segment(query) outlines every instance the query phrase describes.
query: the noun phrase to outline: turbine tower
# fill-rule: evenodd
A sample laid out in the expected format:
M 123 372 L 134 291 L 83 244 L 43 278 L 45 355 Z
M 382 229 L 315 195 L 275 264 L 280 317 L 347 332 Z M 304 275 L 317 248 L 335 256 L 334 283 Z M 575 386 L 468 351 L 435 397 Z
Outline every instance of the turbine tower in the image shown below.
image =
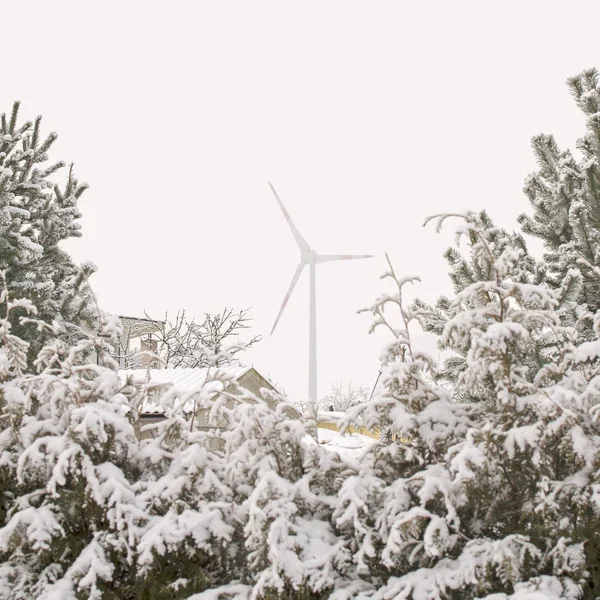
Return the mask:
M 301 261 L 297 267 L 272 328 L 271 335 L 272 335 L 288 302 L 298 280 L 307 263 L 310 267 L 309 334 L 309 400 L 317 401 L 317 360 L 316 327 L 316 264 L 333 261 L 371 258 L 373 255 L 331 255 L 319 254 L 312 249 L 296 227 L 271 182 L 268 183 L 283 213 L 301 252 Z

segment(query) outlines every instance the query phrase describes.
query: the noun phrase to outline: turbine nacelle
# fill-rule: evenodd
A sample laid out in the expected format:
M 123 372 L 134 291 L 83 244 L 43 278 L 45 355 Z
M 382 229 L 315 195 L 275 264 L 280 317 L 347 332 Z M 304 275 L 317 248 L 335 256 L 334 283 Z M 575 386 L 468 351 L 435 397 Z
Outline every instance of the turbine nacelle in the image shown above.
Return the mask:
M 307 264 L 316 264 L 318 261 L 319 263 L 318 258 L 319 256 L 317 252 L 313 250 L 310 250 L 306 251 L 302 251 L 301 254 L 301 261 Z

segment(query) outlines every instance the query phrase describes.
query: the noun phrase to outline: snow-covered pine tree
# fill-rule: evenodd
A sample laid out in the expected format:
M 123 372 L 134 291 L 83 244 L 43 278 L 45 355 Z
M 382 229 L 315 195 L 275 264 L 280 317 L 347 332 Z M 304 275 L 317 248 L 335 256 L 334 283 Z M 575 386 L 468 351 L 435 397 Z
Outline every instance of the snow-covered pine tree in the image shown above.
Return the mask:
M 97 318 L 91 302 L 87 279 L 95 269 L 90 263 L 78 268 L 66 252 L 60 248 L 60 243 L 67 239 L 80 236 L 78 201 L 87 186 L 76 179 L 71 165 L 64 188 L 53 182 L 52 177 L 66 165 L 62 162 L 49 162 L 48 154 L 58 135 L 52 133 L 44 138 L 41 133 L 41 117 L 18 125 L 19 102 L 16 102 L 9 115 L 0 115 L 0 270 L 5 271 L 10 292 L 14 298 L 28 298 L 38 309 L 38 318 L 48 323 L 55 321 L 59 324 L 58 329 L 37 331 L 21 330 L 18 321 L 13 322 L 13 333 L 30 341 L 29 361 L 30 365 L 48 337 L 57 334 L 69 344 L 81 338 L 76 326 L 96 324 Z
M 597 494 L 600 439 L 596 418 L 600 407 L 597 390 L 598 316 L 595 320 L 596 341 L 581 342 L 576 327 L 563 326 L 556 311 L 561 292 L 530 282 L 523 272 L 523 256 L 510 244 L 493 246 L 481 218 L 469 213 L 458 233 L 469 238 L 472 264 L 489 265 L 491 276 L 474 280 L 446 303 L 450 316 L 441 329 L 442 339 L 452 347 L 462 348 L 465 362 L 457 383 L 469 389 L 471 402 L 454 402 L 448 393 L 423 375 L 430 361 L 412 352 L 408 327 L 416 312 L 402 306 L 402 281 L 389 269 L 384 276 L 394 279 L 399 292 L 380 297 L 371 309 L 377 326 L 388 326 L 395 339 L 384 355 L 384 392 L 371 403 L 354 411 L 372 425 L 390 425 L 396 440 L 376 446 L 361 466 L 360 476 L 345 480 L 336 514 L 338 528 L 354 533 L 353 557 L 357 566 L 369 575 L 370 590 L 356 596 L 367 598 L 432 598 L 473 599 L 542 598 L 596 598 L 599 587 L 597 530 L 600 525 Z M 394 328 L 382 309 L 388 303 L 399 305 L 403 326 Z M 537 355 L 552 349 L 544 362 L 538 362 Z
M 19 320 L 22 327 L 49 327 L 35 317 L 35 307 L 27 301 L 15 300 L 3 291 L 4 317 L 0 322 L 0 400 L 3 429 L 0 435 L 0 474 L 2 509 L 0 528 L 0 597 L 72 600 L 84 598 L 174 600 L 205 591 L 213 598 L 296 599 L 327 598 L 333 590 L 355 584 L 345 537 L 338 535 L 331 521 L 340 487 L 352 467 L 314 443 L 299 420 L 290 418 L 293 407 L 275 399 L 242 398 L 228 371 L 214 366 L 201 390 L 193 394 L 194 412 L 209 410 L 217 429 L 207 431 L 196 428 L 197 419 L 184 418 L 181 411 L 188 398 L 176 398 L 175 391 L 158 400 L 167 409 L 167 418 L 155 428 L 159 435 L 137 442 L 131 422 L 141 397 L 136 389 L 119 379 L 115 363 L 105 351 L 104 337 L 84 339 L 68 350 L 56 339 L 45 345 L 35 361 L 39 374 L 25 373 L 27 344 L 12 333 L 12 324 L 24 310 L 33 314 Z M 85 362 L 91 346 L 101 354 L 103 366 Z M 207 360 L 219 365 L 232 356 L 205 351 Z M 230 384 L 221 402 L 214 402 L 213 394 Z M 111 333 L 114 323 L 106 323 L 101 334 Z
M 557 287 L 564 287 L 564 279 L 570 279 L 572 286 L 569 295 L 570 304 L 564 308 L 573 313 L 578 305 L 594 313 L 600 308 L 600 279 L 597 274 L 600 267 L 600 81 L 597 69 L 589 69 L 568 80 L 568 86 L 578 106 L 586 116 L 586 133 L 577 143 L 577 148 L 582 156 L 577 160 L 569 150 L 561 150 L 553 136 L 544 134 L 535 136 L 531 145 L 540 168 L 527 178 L 524 190 L 533 208 L 533 216 L 522 214 L 519 218 L 523 231 L 542 239 L 546 249 L 544 259 L 548 266 L 548 284 Z M 579 326 L 588 331 L 590 338 L 594 336 L 590 322 L 581 321 Z M 577 315 L 571 315 L 572 322 L 577 321 Z
M 33 327 L 49 328 L 44 321 L 35 318 L 37 310 L 30 301 L 14 300 L 4 286 L 0 298 L 3 313 L 0 323 L 0 486 L 0 597 L 21 600 L 33 598 L 49 600 L 106 599 L 133 598 L 136 580 L 135 551 L 138 531 L 147 520 L 133 485 L 141 472 L 134 430 L 130 420 L 136 405 L 136 391 L 120 382 L 115 364 L 108 355 L 103 337 L 88 336 L 66 350 L 63 343 L 55 339 L 45 345 L 36 357 L 37 374 L 24 374 L 28 343 L 13 333 L 12 323 L 18 322 L 22 330 Z M 91 349 L 95 349 L 110 368 L 86 363 Z M 108 335 L 116 325 L 109 321 L 102 324 L 102 332 Z
M 490 322 L 496 319 L 496 315 L 489 312 L 490 301 L 493 297 L 486 287 L 497 285 L 500 276 L 498 268 L 503 269 L 506 261 L 511 263 L 510 278 L 516 284 L 538 286 L 546 282 L 546 264 L 535 259 L 530 254 L 523 236 L 497 227 L 486 212 L 482 211 L 478 214 L 472 213 L 468 216 L 469 224 L 465 234 L 474 248 L 482 247 L 484 251 L 473 251 L 466 257 L 452 246 L 443 254 L 450 267 L 449 275 L 458 301 L 452 301 L 442 295 L 433 307 L 418 299 L 413 304 L 411 309 L 423 329 L 438 336 L 438 345 L 441 351 L 451 351 L 451 355 L 445 359 L 443 368 L 436 372 L 436 380 L 449 383 L 452 389 L 454 398 L 463 401 L 480 401 L 484 399 L 479 392 L 468 386 L 462 385 L 462 375 L 467 367 L 467 356 L 470 346 L 470 339 L 461 335 L 444 335 L 448 322 L 467 309 L 474 310 L 479 307 L 479 321 Z M 558 312 L 562 322 L 578 326 L 582 322 L 591 322 L 591 314 L 583 307 L 574 306 L 574 302 L 581 288 L 581 275 L 577 270 L 568 271 L 561 281 L 552 286 L 556 290 L 554 310 Z M 553 360 L 554 342 L 550 337 L 546 346 L 540 340 L 535 353 L 528 355 L 525 376 L 530 382 L 541 365 Z M 477 295 L 463 293 L 477 285 L 479 290 Z M 506 300 L 501 310 L 510 308 L 510 301 Z

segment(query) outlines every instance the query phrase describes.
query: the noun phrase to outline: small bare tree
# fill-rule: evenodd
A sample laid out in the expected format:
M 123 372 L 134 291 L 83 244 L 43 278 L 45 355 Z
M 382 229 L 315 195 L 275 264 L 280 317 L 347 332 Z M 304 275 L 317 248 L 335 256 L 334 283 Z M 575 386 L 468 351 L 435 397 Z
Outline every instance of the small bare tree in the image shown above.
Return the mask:
M 358 404 L 368 401 L 370 393 L 369 387 L 362 385 L 354 385 L 352 379 L 346 384 L 339 382 L 331 385 L 329 394 L 323 397 L 320 402 L 322 410 L 331 410 L 339 412 L 344 412 L 349 408 Z
M 168 368 L 184 367 L 188 368 L 203 367 L 210 365 L 219 366 L 229 361 L 239 352 L 252 346 L 263 338 L 259 335 L 255 335 L 248 341 L 239 341 L 239 334 L 242 330 L 249 329 L 251 319 L 247 314 L 249 309 L 236 311 L 226 308 L 218 314 L 205 313 L 203 321 L 197 322 L 194 318 L 188 319 L 184 310 L 179 310 L 172 320 L 167 313 L 164 318 L 164 327 L 152 333 L 151 337 L 156 340 L 156 353 Z M 235 344 L 231 338 L 237 337 Z M 212 360 L 216 356 L 217 364 Z

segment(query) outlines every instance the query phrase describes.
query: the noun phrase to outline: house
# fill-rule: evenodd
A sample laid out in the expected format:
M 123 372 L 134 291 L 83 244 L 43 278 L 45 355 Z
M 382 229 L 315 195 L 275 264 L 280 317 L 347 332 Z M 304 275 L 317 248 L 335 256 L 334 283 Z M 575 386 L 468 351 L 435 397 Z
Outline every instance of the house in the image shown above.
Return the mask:
M 143 426 L 158 422 L 165 418 L 165 407 L 160 398 L 166 398 L 170 405 L 179 406 L 184 416 L 191 419 L 193 415 L 197 427 L 203 429 L 219 429 L 224 424 L 211 421 L 208 408 L 196 410 L 197 403 L 200 398 L 211 401 L 224 400 L 227 407 L 232 408 L 237 399 L 250 402 L 253 397 L 264 399 L 271 407 L 284 399 L 270 383 L 252 367 L 234 366 L 225 367 L 158 369 L 140 369 L 120 370 L 120 378 L 127 380 L 144 390 L 144 399 L 141 406 L 139 424 L 135 429 L 142 438 L 151 435 L 151 430 L 144 432 L 140 430 Z M 288 411 L 290 418 L 299 418 L 299 414 L 290 407 Z
M 143 318 L 119 316 L 123 332 L 115 338 L 112 334 L 108 333 L 97 332 L 106 343 L 105 350 L 109 348 L 111 357 L 116 361 L 120 368 L 128 368 L 133 362 L 136 366 L 153 367 L 158 361 L 150 355 L 157 353 L 159 341 L 164 335 L 165 322 Z M 96 349 L 91 351 L 90 360 L 99 365 L 99 355 Z
M 152 353 L 156 353 L 158 348 L 158 340 L 164 333 L 165 322 L 144 318 L 119 316 L 123 330 L 122 334 L 117 341 L 116 354 L 115 358 L 120 367 L 127 368 L 133 357 L 137 358 L 135 362 L 141 366 L 155 366 L 150 356 L 142 354 L 145 352 Z M 138 353 L 142 353 L 138 358 Z

